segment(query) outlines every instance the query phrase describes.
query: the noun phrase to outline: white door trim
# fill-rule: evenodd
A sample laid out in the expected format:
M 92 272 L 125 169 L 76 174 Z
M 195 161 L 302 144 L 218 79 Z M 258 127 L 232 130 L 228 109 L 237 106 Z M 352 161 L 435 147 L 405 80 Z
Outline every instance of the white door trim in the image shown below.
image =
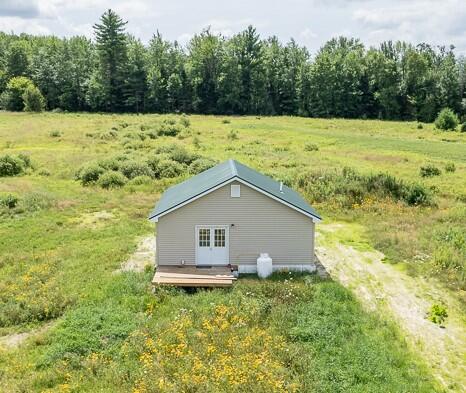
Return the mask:
M 209 265 L 205 264 L 199 262 L 198 252 L 199 244 L 199 229 L 204 228 L 210 228 L 211 243 L 211 247 L 215 247 L 212 242 L 214 239 L 214 230 L 220 228 L 225 230 L 225 253 L 226 251 L 225 259 L 225 263 L 217 263 L 214 261 L 210 264 L 213 265 L 223 266 L 229 264 L 229 231 L 230 225 L 215 225 L 210 224 L 206 225 L 195 225 L 195 261 L 196 265 Z

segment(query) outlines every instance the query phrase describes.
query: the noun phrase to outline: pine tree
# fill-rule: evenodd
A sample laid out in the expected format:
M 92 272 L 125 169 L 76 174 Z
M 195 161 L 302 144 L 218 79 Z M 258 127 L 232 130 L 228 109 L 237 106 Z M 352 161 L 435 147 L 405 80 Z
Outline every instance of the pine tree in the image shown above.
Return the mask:
M 104 110 L 113 112 L 121 110 L 124 106 L 125 97 L 124 96 L 127 73 L 126 67 L 128 58 L 127 53 L 127 37 L 125 33 L 125 22 L 113 11 L 110 9 L 100 17 L 100 23 L 94 25 L 94 30 L 96 38 L 96 48 L 98 53 L 99 63 L 98 72 L 100 75 L 95 80 L 102 84 L 103 96 L 103 100 Z

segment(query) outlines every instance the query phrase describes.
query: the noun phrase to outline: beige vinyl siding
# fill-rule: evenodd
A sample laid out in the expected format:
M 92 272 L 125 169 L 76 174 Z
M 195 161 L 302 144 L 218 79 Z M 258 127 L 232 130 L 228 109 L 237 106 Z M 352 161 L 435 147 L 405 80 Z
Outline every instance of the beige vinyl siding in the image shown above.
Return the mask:
M 272 257 L 274 264 L 313 264 L 314 237 L 314 224 L 310 218 L 295 210 L 243 184 L 232 182 L 194 201 L 159 218 L 157 225 L 157 263 L 161 265 L 178 265 L 182 259 L 187 264 L 195 264 L 196 245 L 195 240 L 195 225 L 229 225 L 229 256 L 231 264 L 255 264 L 259 253 L 266 252 Z M 230 194 L 230 184 L 240 184 L 242 195 L 238 198 L 232 198 Z

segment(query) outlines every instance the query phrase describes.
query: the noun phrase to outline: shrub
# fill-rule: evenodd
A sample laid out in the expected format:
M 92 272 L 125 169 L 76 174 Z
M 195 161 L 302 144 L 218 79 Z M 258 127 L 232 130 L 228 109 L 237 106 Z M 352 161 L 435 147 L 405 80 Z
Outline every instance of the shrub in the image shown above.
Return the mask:
M 448 172 L 452 173 L 456 171 L 456 167 L 454 163 L 450 162 L 445 165 L 445 171 Z
M 21 153 L 16 156 L 23 162 L 23 163 L 26 168 L 31 168 L 33 167 L 32 162 L 29 156 L 25 154 Z
M 427 319 L 436 324 L 442 325 L 445 320 L 448 316 L 447 310 L 445 306 L 437 304 L 433 304 L 427 314 Z
M 164 120 L 160 126 L 158 127 L 157 134 L 160 136 L 169 136 L 174 137 L 178 135 L 181 131 L 180 127 L 175 124 L 173 120 L 169 119 L 171 120 Z
M 196 149 L 199 149 L 200 147 L 200 139 L 196 136 L 195 135 L 192 141 L 193 144 Z
M 228 119 L 223 119 L 222 122 L 224 124 L 229 124 L 232 122 Z
M 98 165 L 103 168 L 107 170 L 112 170 L 117 171 L 121 168 L 120 167 L 125 160 L 128 160 L 128 157 L 124 155 L 120 155 L 116 156 L 104 159 L 98 161 Z
M 158 174 L 157 178 L 171 178 L 176 177 L 184 173 L 185 169 L 185 167 L 181 164 L 175 161 L 167 159 L 168 160 L 161 160 L 158 164 L 158 169 L 157 174 Z
M 183 115 L 180 119 L 180 124 L 186 128 L 188 128 L 190 126 L 190 122 L 189 118 L 185 115 Z
M 189 165 L 189 172 L 192 174 L 197 174 L 202 172 L 216 165 L 217 163 L 215 160 L 207 158 L 198 158 Z
M 8 155 L 0 156 L 0 177 L 15 176 L 23 173 L 26 166 L 23 160 L 17 156 Z
M 189 152 L 183 147 L 176 144 L 172 144 L 167 146 L 162 146 L 157 149 L 157 153 L 162 154 L 167 154 L 170 159 L 179 163 L 189 165 L 195 160 L 199 158 L 197 154 Z
M 149 184 L 152 182 L 152 178 L 150 176 L 142 175 L 141 176 L 137 176 L 128 182 L 129 185 L 138 185 Z
M 233 130 L 232 130 L 228 133 L 227 138 L 232 141 L 234 140 L 237 140 L 239 138 L 238 135 L 237 131 Z
M 14 111 L 20 111 L 24 110 L 25 105 L 24 104 L 23 95 L 27 89 L 34 86 L 33 82 L 29 79 L 22 76 L 11 78 L 7 84 L 5 91 L 1 94 L 0 101 L 1 105 L 4 109 Z
M 3 206 L 9 209 L 12 209 L 16 207 L 19 201 L 19 198 L 15 195 L 11 194 L 7 194 L 3 196 L 0 196 L 0 206 Z
M 304 146 L 304 150 L 307 151 L 318 151 L 319 149 L 317 145 L 312 143 L 306 143 Z
M 102 174 L 104 173 L 104 169 L 100 166 L 97 164 L 88 164 L 80 169 L 78 172 L 76 177 L 79 179 L 84 186 L 97 182 Z
M 420 176 L 423 177 L 428 177 L 439 176 L 441 173 L 440 169 L 436 167 L 433 165 L 428 165 L 420 167 Z
M 404 191 L 402 199 L 409 205 L 416 206 L 428 205 L 432 204 L 432 198 L 429 192 L 421 185 L 416 184 L 406 187 L 405 191 Z
M 123 187 L 126 183 L 127 182 L 127 178 L 121 173 L 116 171 L 107 171 L 101 175 L 98 181 L 98 184 L 103 188 L 108 189 L 119 188 Z
M 459 122 L 457 115 L 450 109 L 449 108 L 445 108 L 440 111 L 435 121 L 435 125 L 437 129 L 444 130 L 455 130 Z
M 147 163 L 139 161 L 127 160 L 129 161 L 123 161 L 120 166 L 119 170 L 123 175 L 129 179 L 132 179 L 138 176 L 146 176 L 153 177 L 153 172 Z
M 27 87 L 22 95 L 22 98 L 24 102 L 24 111 L 31 112 L 42 112 L 45 108 L 45 99 L 38 88 L 33 85 Z
M 51 172 L 46 168 L 42 168 L 38 171 L 38 175 L 43 176 L 50 176 Z
M 361 175 L 351 168 L 346 167 L 341 171 L 326 172 L 316 171 L 298 177 L 296 182 L 299 188 L 303 188 L 312 201 L 320 202 L 334 200 L 339 204 L 345 207 L 352 207 L 363 204 L 368 197 L 389 198 L 402 201 L 409 205 L 428 205 L 432 203 L 431 194 L 428 190 L 421 185 L 415 184 L 408 184 L 389 175 L 382 173 L 370 175 Z
M 464 122 L 461 126 L 460 131 L 462 132 L 466 132 L 466 122 Z
M 52 131 L 49 134 L 50 137 L 60 137 L 62 135 L 60 131 L 56 130 Z
M 418 123 L 417 125 L 417 129 L 423 129 L 423 124 L 422 123 Z

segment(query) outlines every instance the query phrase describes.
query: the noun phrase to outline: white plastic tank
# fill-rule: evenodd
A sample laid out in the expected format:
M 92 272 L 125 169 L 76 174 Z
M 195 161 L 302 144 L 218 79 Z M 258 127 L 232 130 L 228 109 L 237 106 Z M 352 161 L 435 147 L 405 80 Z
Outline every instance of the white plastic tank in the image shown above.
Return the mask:
M 257 273 L 260 278 L 266 278 L 271 275 L 273 270 L 272 265 L 272 259 L 269 255 L 268 253 L 261 253 L 258 259 L 257 260 Z

